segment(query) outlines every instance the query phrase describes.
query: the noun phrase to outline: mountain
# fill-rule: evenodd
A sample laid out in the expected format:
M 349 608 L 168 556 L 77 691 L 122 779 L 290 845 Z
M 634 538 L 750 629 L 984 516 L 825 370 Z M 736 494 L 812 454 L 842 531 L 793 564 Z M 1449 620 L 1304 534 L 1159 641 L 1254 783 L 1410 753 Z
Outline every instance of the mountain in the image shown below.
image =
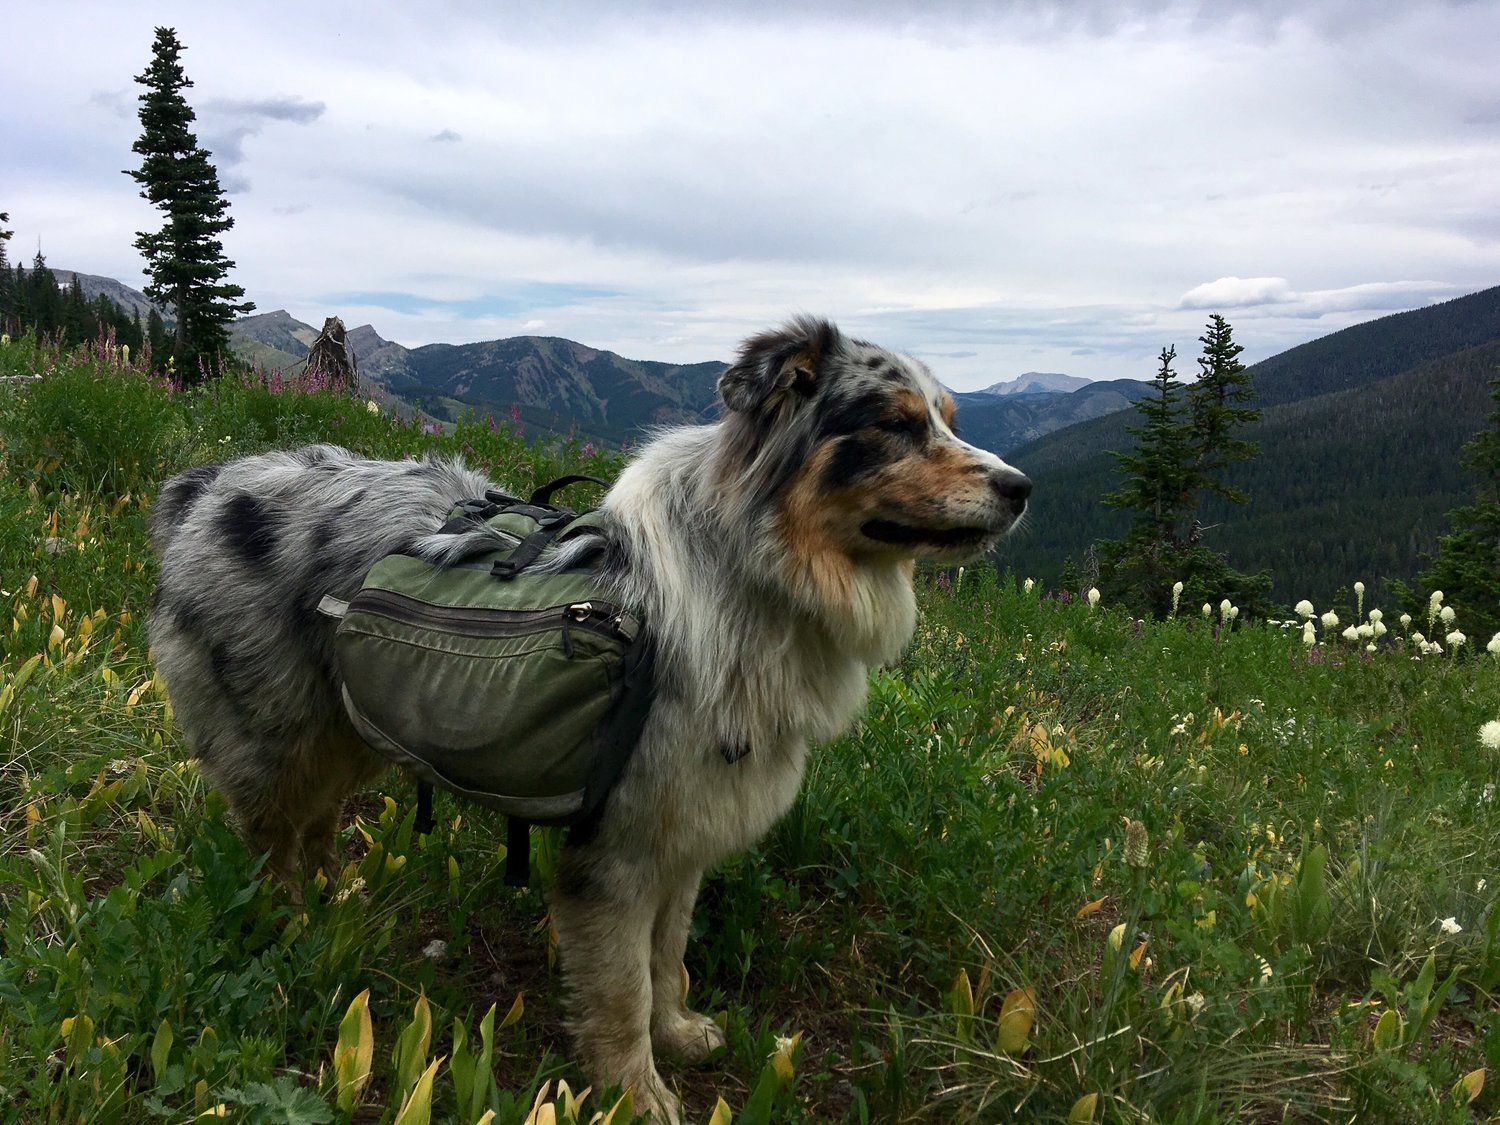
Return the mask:
M 142 292 L 111 278 L 53 268 L 52 272 L 60 287 L 69 288 L 76 277 L 86 298 L 91 301 L 101 294 L 108 298 L 132 315 L 138 314 L 144 322 L 154 305 Z M 163 313 L 164 317 L 170 322 L 173 318 Z
M 1065 427 L 1126 409 L 1149 391 L 1149 384 L 1133 380 L 1083 381 L 1083 386 L 1071 392 L 996 393 L 991 390 L 956 394 L 959 428 L 966 441 L 1004 456 L 1017 447 Z
M 1207 545 L 1226 552 L 1232 564 L 1244 571 L 1272 570 L 1275 597 L 1289 604 L 1306 596 L 1323 605 L 1339 590 L 1363 579 L 1377 596 L 1389 597 L 1383 579 L 1413 580 L 1447 528 L 1445 512 L 1469 500 L 1475 482 L 1459 465 L 1459 447 L 1483 425 L 1489 406 L 1487 382 L 1500 373 L 1500 292 L 1500 287 L 1356 326 L 1292 349 L 1252 366 L 1262 418 L 1243 433 L 1261 446 L 1257 459 L 1236 467 L 1228 480 L 1251 496 L 1249 506 L 1206 505 L 1200 515 Z M 1131 410 L 1061 429 L 1006 454 L 1035 481 L 1026 529 L 1003 547 L 1002 564 L 1055 585 L 1065 559 L 1084 565 L 1090 543 L 1123 534 L 1131 517 L 1102 507 L 1099 498 L 1119 485 L 1112 450 L 1128 450 L 1134 441 L 1124 430 L 1140 421 Z
M 1066 393 L 1076 391 L 1092 382 L 1090 379 L 1058 373 L 1027 372 L 1011 380 L 996 383 L 975 393 L 1001 396 L 1034 393 Z

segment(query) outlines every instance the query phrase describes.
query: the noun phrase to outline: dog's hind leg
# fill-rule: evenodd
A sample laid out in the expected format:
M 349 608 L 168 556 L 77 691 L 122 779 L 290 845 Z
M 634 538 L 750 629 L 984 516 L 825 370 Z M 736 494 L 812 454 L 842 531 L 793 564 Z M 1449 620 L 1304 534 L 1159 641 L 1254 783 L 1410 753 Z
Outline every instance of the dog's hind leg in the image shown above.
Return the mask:
M 702 1062 L 726 1042 L 724 1032 L 711 1018 L 688 1008 L 686 1004 L 689 980 L 683 959 L 701 875 L 695 871 L 675 885 L 666 884 L 653 925 L 651 957 L 652 1014 L 651 1019 L 651 1040 L 656 1050 L 690 1064 Z
M 648 1113 L 660 1125 L 680 1125 L 680 1101 L 658 1074 L 652 1054 L 651 1023 L 652 1008 L 651 939 L 659 897 L 656 873 L 588 848 L 564 848 L 551 903 L 569 995 L 570 1025 L 579 1061 L 593 1084 L 631 1090 L 635 1112 Z

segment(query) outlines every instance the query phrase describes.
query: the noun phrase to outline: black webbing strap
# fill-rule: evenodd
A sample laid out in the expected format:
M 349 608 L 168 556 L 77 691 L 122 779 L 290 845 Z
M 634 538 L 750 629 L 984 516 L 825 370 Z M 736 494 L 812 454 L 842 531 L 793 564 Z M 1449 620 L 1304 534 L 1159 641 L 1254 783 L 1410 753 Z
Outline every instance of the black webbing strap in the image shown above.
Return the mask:
M 574 517 L 572 512 L 552 512 L 541 522 L 541 526 L 524 539 L 507 558 L 495 562 L 490 569 L 494 577 L 504 580 L 513 578 L 537 560 L 545 549 L 552 543 Z
M 431 783 L 419 777 L 417 781 L 417 806 L 414 826 L 417 833 L 425 835 L 431 833 L 436 825 L 433 812 L 433 787 Z
M 533 492 L 529 500 L 530 504 L 540 506 L 549 505 L 552 493 L 573 483 L 588 482 L 595 483 L 606 488 L 610 488 L 610 482 L 587 474 L 571 474 L 557 478 L 538 488 Z
M 530 827 L 528 822 L 515 817 L 507 817 L 507 826 L 506 883 L 511 886 L 524 887 L 529 884 Z

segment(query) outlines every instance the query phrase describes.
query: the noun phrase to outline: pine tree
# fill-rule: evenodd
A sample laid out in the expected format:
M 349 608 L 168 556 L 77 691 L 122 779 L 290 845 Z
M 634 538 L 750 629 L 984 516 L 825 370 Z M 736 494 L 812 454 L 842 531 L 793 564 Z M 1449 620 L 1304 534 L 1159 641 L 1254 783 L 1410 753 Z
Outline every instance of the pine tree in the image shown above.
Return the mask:
M 219 236 L 234 226 L 214 166 L 191 129 L 196 116 L 182 94 L 191 84 L 178 60 L 182 49 L 172 28 L 157 28 L 151 65 L 135 80 L 147 89 L 139 98 L 142 134 L 132 147 L 142 158 L 140 169 L 126 172 L 142 186 L 141 196 L 163 211 L 166 221 L 157 232 L 139 232 L 135 244 L 146 260 L 145 272 L 151 279 L 144 292 L 156 303 L 173 310 L 177 324 L 171 352 L 179 378 L 195 382 L 202 372 L 216 372 L 229 348 L 228 326 L 236 314 L 251 311 L 254 303 L 243 301 L 244 288 L 224 280 L 234 263 L 225 257 Z M 158 354 L 158 364 L 168 357 Z
M 1141 613 L 1164 617 L 1171 609 L 1173 584 L 1182 581 L 1185 605 L 1228 598 L 1248 614 L 1260 613 L 1271 583 L 1270 574 L 1244 575 L 1230 567 L 1225 556 L 1202 543 L 1203 529 L 1195 517 L 1203 495 L 1211 493 L 1244 503 L 1243 495 L 1223 483 L 1220 474 L 1230 464 L 1253 456 L 1257 447 L 1234 436 L 1235 427 L 1259 414 L 1243 405 L 1251 395 L 1249 375 L 1236 358 L 1242 349 L 1233 343 L 1229 324 L 1216 314 L 1208 326 L 1199 380 L 1185 389 L 1172 370 L 1175 348 L 1163 349 L 1151 393 L 1134 403 L 1145 422 L 1126 431 L 1137 439 L 1133 453 L 1111 452 L 1125 477 L 1122 487 L 1102 498 L 1105 506 L 1137 513 L 1124 539 L 1096 543 L 1101 589 L 1111 599 Z
M 4 227 L 9 220 L 8 213 L 0 212 L 0 332 L 8 332 L 12 329 L 15 312 L 15 283 L 7 254 L 7 245 L 14 232 Z
M 1473 503 L 1452 510 L 1447 514 L 1452 532 L 1441 539 L 1431 567 L 1420 578 L 1425 591 L 1443 590 L 1446 603 L 1455 607 L 1458 625 L 1474 642 L 1483 643 L 1500 629 L 1500 377 L 1489 382 L 1496 409 L 1488 416 L 1488 425 L 1463 446 L 1461 465 L 1481 478 Z
M 1233 464 L 1252 459 L 1259 450 L 1256 444 L 1235 436 L 1236 428 L 1259 419 L 1261 413 L 1248 405 L 1255 396 L 1251 374 L 1238 358 L 1244 349 L 1233 341 L 1231 327 L 1221 315 L 1213 314 L 1200 341 L 1205 346 L 1199 361 L 1200 375 L 1187 391 L 1192 439 L 1198 450 L 1197 469 L 1198 487 L 1236 504 L 1246 504 L 1249 497 L 1223 480 L 1224 472 Z

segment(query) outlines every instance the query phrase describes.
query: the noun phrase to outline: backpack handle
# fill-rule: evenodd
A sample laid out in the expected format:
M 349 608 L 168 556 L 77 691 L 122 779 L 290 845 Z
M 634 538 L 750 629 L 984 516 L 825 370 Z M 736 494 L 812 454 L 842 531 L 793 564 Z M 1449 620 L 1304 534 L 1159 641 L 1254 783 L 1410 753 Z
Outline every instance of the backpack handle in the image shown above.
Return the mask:
M 532 505 L 541 507 L 549 505 L 553 493 L 558 490 L 574 483 L 587 482 L 595 483 L 606 488 L 610 488 L 610 482 L 594 476 L 585 474 L 570 474 L 556 479 L 536 489 L 532 494 L 528 502 Z

